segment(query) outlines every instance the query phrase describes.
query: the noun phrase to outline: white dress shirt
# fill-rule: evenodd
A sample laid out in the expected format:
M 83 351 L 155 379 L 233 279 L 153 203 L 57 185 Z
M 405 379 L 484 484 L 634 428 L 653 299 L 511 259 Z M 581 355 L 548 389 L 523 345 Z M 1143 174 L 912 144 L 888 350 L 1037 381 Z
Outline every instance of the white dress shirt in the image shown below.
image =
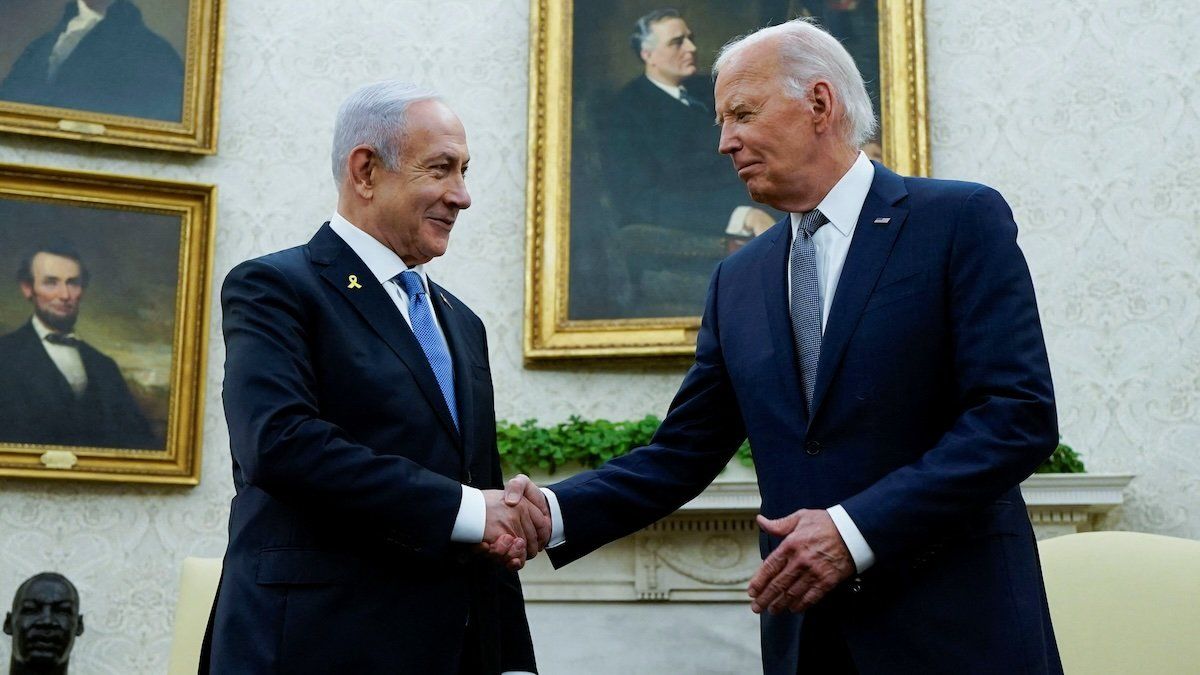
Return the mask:
M 427 293 L 429 288 L 427 277 L 422 264 L 409 268 L 395 252 L 335 212 L 330 220 L 330 227 L 359 257 L 383 287 L 411 328 L 409 313 L 409 298 L 403 287 L 396 279 L 399 274 L 410 269 L 418 274 Z M 458 513 L 451 534 L 451 541 L 462 543 L 479 543 L 483 541 L 486 518 L 486 507 L 481 490 L 462 484 L 462 496 Z M 437 334 L 445 344 L 445 335 L 435 312 L 430 311 Z
M 52 343 L 46 340 L 46 336 L 54 332 L 35 315 L 32 318 L 32 324 L 44 349 L 69 384 L 76 397 L 82 396 L 88 386 L 88 377 L 78 347 L 74 346 Z M 75 338 L 75 333 L 67 333 L 64 337 Z
M 825 328 L 841 274 L 861 211 L 875 174 L 874 166 L 861 151 L 852 166 L 816 207 L 830 222 L 818 229 L 812 236 L 815 254 L 822 334 Z M 849 551 L 859 574 L 865 571 L 875 563 L 874 553 L 851 518 L 839 503 L 827 510 Z M 790 213 L 793 240 L 804 214 Z M 788 274 L 788 301 L 791 306 L 791 254 L 789 251 Z
M 675 85 L 666 84 L 646 75 L 646 79 L 673 98 L 679 101 L 684 105 L 688 105 L 688 103 L 682 96 L 682 87 Z
M 812 238 L 814 243 L 821 311 L 821 324 L 824 329 L 859 216 L 874 177 L 875 168 L 861 151 L 853 165 L 816 207 L 831 221 L 816 231 Z M 839 504 L 827 510 L 845 544 L 850 552 L 858 572 L 863 572 L 876 562 L 874 553 L 844 508 Z M 555 546 L 565 542 L 560 507 L 552 491 L 543 489 L 551 508 L 553 527 L 550 546 Z M 793 213 L 791 217 L 792 234 L 794 238 L 802 215 Z M 789 252 L 788 279 L 789 307 L 791 264 Z
M 49 57 L 48 70 L 47 74 L 49 80 L 54 80 L 61 65 L 71 54 L 87 34 L 101 21 L 105 18 L 105 14 L 94 11 L 82 0 L 76 0 L 78 11 L 76 16 L 70 20 L 62 33 L 58 37 Z

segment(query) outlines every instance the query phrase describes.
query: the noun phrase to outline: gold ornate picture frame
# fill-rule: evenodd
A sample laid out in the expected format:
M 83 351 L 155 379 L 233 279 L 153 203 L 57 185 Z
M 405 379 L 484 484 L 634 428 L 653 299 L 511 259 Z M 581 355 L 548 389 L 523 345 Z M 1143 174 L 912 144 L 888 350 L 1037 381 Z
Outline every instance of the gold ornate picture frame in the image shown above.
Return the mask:
M 718 258 L 735 249 L 749 232 L 738 232 L 726 210 L 711 218 L 699 210 L 673 217 L 652 213 L 656 206 L 630 196 L 642 187 L 668 195 L 671 178 L 659 168 L 640 176 L 633 169 L 650 144 L 631 131 L 649 105 L 621 101 L 642 74 L 643 65 L 630 41 L 638 18 L 661 5 L 637 0 L 607 0 L 585 3 L 532 0 L 528 148 L 526 300 L 524 355 L 527 363 L 561 360 L 691 356 L 694 349 L 708 274 Z M 879 113 L 881 133 L 874 148 L 883 164 L 904 175 L 929 175 L 922 0 L 749 0 L 741 4 L 712 0 L 683 0 L 671 3 L 694 35 L 696 76 L 685 89 L 701 111 L 707 104 L 700 89 L 707 87 L 711 107 L 710 65 L 719 47 L 733 37 L 785 18 L 811 14 L 845 44 L 860 64 Z M 685 211 L 721 190 L 698 181 L 677 198 Z M 698 234 L 683 230 L 701 220 L 708 229 Z M 720 157 L 728 177 L 737 181 L 727 159 Z M 717 157 L 715 132 L 708 152 Z
M 216 151 L 224 0 L 31 0 L 27 2 L 0 3 L 0 131 L 120 145 L 212 155 Z M 91 22 L 77 23 L 91 16 Z
M 0 476 L 196 485 L 199 481 L 207 330 L 209 315 L 216 190 L 214 186 L 48 168 L 0 164 L 0 373 Z

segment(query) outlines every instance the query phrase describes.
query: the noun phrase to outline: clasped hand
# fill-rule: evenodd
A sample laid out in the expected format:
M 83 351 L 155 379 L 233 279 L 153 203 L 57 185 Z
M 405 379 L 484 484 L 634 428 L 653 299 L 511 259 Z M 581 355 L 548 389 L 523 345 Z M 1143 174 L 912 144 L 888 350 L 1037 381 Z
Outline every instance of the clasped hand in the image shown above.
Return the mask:
M 520 570 L 527 560 L 536 556 L 549 542 L 552 527 L 550 512 L 544 496 L 532 481 L 522 474 L 509 481 L 505 490 L 484 490 L 486 517 L 483 541 L 480 545 L 480 550 L 512 570 Z
M 854 561 L 827 511 L 801 509 L 786 517 L 774 520 L 759 515 L 757 520 L 760 527 L 769 534 L 782 538 L 780 545 L 768 556 L 750 582 L 748 590 L 752 610 L 757 613 L 765 611 L 776 614 L 786 611 L 801 612 L 808 609 L 835 587 L 854 573 Z

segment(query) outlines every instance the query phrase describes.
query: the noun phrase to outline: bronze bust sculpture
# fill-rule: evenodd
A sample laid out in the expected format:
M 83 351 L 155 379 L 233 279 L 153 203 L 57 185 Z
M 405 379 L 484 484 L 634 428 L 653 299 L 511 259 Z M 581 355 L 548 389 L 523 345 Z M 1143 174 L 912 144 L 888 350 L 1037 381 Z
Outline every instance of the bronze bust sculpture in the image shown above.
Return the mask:
M 83 617 L 79 612 L 79 595 L 73 584 L 59 573 L 42 572 L 24 581 L 14 595 L 12 611 L 6 615 L 3 626 L 4 633 L 13 636 L 9 675 L 63 675 L 67 672 L 70 653 L 76 636 L 82 634 L 84 629 Z

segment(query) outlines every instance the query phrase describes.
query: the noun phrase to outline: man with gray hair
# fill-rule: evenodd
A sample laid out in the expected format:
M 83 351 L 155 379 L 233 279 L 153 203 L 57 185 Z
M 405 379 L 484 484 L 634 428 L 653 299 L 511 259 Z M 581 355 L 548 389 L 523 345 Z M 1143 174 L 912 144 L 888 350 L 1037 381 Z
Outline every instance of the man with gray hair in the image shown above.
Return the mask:
M 307 244 L 247 261 L 230 271 L 221 290 L 226 351 L 224 394 L 236 493 L 231 507 L 228 546 L 202 659 L 202 673 L 454 673 L 487 675 L 536 671 L 517 569 L 548 534 L 550 524 L 532 504 L 504 504 L 495 428 L 493 394 L 483 323 L 464 303 L 428 278 L 423 265 L 444 252 L 460 211 L 472 204 L 464 181 L 469 160 L 465 131 L 457 116 L 433 92 L 392 80 L 362 87 L 339 108 L 331 157 L 339 196 L 336 211 Z
M 749 583 L 752 609 L 761 614 L 762 654 L 765 673 L 1061 673 L 1032 531 L 1018 485 L 1056 448 L 1057 422 L 1049 368 L 1028 267 L 1018 246 L 1011 211 L 998 192 L 980 184 L 904 177 L 868 160 L 858 149 L 876 125 L 860 72 L 836 38 L 802 19 L 758 31 L 727 46 L 716 61 L 716 118 L 721 128 L 720 151 L 729 156 L 754 199 L 791 214 L 716 268 L 697 340 L 696 360 L 650 445 L 539 493 L 524 476 L 510 481 L 508 498 L 533 498 L 553 520 L 549 557 L 557 567 L 667 515 L 702 491 L 748 435 L 762 495 L 760 548 L 765 561 Z

